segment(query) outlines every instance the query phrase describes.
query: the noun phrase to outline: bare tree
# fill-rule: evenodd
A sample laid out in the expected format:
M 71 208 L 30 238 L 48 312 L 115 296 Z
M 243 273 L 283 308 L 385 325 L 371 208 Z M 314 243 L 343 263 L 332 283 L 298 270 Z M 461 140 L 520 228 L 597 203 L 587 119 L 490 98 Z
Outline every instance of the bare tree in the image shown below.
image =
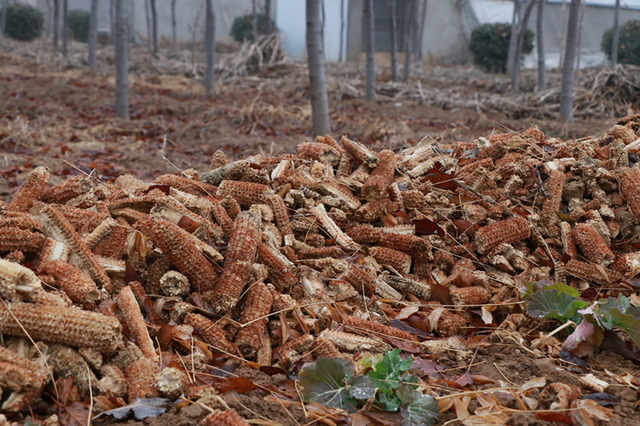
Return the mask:
M 126 120 L 129 120 L 128 69 L 128 0 L 115 0 L 115 38 L 114 42 L 115 48 L 116 75 L 115 102 L 116 117 Z
M 417 65 L 421 68 L 423 59 L 423 40 L 425 24 L 426 20 L 427 0 L 423 0 L 423 4 L 421 10 L 419 28 L 417 32 L 418 36 L 416 38 L 415 61 Z
M 2 39 L 4 31 L 6 24 L 6 17 L 8 4 L 7 0 L 3 0 L 0 4 L 2 11 L 0 18 L 0 45 L 2 40 Z
M 258 18 L 256 4 L 256 0 L 252 0 L 252 40 L 254 44 L 257 40 L 258 32 Z
M 576 56 L 578 33 L 578 27 L 581 4 L 581 0 L 571 0 L 569 12 L 563 69 L 562 75 L 561 100 L 560 110 L 563 120 L 569 122 L 573 122 L 572 112 L 573 104 L 574 65 Z
M 59 42 L 59 0 L 53 0 L 53 43 L 54 51 L 57 51 Z
M 205 80 L 205 86 L 207 95 L 211 97 L 215 96 L 214 78 L 215 54 L 215 16 L 213 0 L 206 0 L 205 36 L 205 48 L 207 56 L 207 66 Z
M 150 13 L 149 6 L 149 1 L 151 0 L 144 0 L 145 10 L 146 25 L 147 33 L 147 45 L 150 51 L 152 48 L 152 30 Z
M 538 1 L 537 18 L 536 27 L 538 64 L 538 90 L 542 90 L 546 89 L 546 62 L 544 44 L 544 5 L 546 0 L 537 0 Z
M 582 0 L 578 24 L 578 40 L 576 54 L 576 64 L 575 69 L 578 70 L 580 69 L 582 51 L 583 39 L 584 39 L 583 34 L 583 22 L 586 9 L 586 0 Z
M 306 0 L 306 19 L 307 23 L 306 34 L 306 40 L 308 56 L 308 63 L 310 83 L 310 94 L 312 110 L 312 136 L 323 135 L 330 133 L 330 127 L 326 83 L 323 48 L 321 36 L 320 7 L 320 0 Z
M 111 35 L 112 41 L 115 47 L 115 35 L 116 31 L 115 16 L 115 0 L 110 0 L 110 7 L 109 11 L 110 15 Z
M 265 0 L 265 4 L 264 7 L 265 9 L 264 13 L 266 18 L 266 26 L 265 31 L 267 35 L 270 35 L 272 31 L 271 24 L 271 0 Z
M 340 36 L 339 57 L 339 62 L 343 62 L 343 55 L 344 33 L 345 28 L 344 9 L 344 0 L 341 0 L 340 7 Z
M 150 5 L 152 29 L 152 37 L 153 51 L 156 56 L 159 52 L 158 33 L 158 26 L 157 13 L 156 0 L 150 0 Z
M 535 0 L 531 0 L 527 7 L 518 27 L 515 55 L 513 59 L 511 74 L 512 87 L 514 91 L 519 91 L 519 74 L 521 63 L 521 54 L 525 35 L 527 28 L 528 21 L 534 5 L 535 5 Z
M 517 37 L 519 24 L 520 20 L 521 0 L 514 0 L 514 7 L 512 19 L 510 38 L 509 42 L 506 69 L 507 74 L 511 75 L 517 48 Z
M 566 33 L 566 0 L 562 0 L 561 17 L 560 39 L 559 40 L 559 57 L 558 68 L 561 68 L 563 66 L 564 54 L 565 43 Z
M 68 51 L 68 0 L 63 0 L 62 21 L 62 38 L 63 56 L 67 57 Z
M 397 32 L 397 0 L 389 0 L 389 13 L 391 36 L 391 67 L 392 81 L 396 82 L 399 80 L 398 71 L 398 61 Z
M 408 13 L 405 13 L 405 31 L 404 36 L 405 56 L 405 60 L 403 72 L 403 80 L 407 81 L 410 75 L 411 57 L 413 49 L 412 43 L 414 27 L 415 20 L 411 18 L 416 14 L 417 4 L 418 0 L 409 0 L 410 7 L 408 9 Z
M 172 52 L 175 53 L 177 52 L 177 32 L 176 11 L 176 0 L 171 0 L 171 9 L 172 31 Z
M 373 0 L 366 0 L 364 5 L 365 9 L 366 33 L 365 32 L 366 42 L 366 74 L 365 97 L 367 101 L 371 100 L 374 94 L 375 86 L 375 37 L 374 14 L 374 4 Z
M 88 64 L 91 69 L 96 69 L 96 50 L 97 46 L 98 22 L 98 16 L 99 0 L 91 0 L 91 12 L 89 25 L 88 44 Z
M 619 18 L 620 0 L 616 0 L 614 14 L 614 26 L 612 42 L 611 51 L 611 63 L 614 67 L 617 63 L 618 54 L 619 36 Z

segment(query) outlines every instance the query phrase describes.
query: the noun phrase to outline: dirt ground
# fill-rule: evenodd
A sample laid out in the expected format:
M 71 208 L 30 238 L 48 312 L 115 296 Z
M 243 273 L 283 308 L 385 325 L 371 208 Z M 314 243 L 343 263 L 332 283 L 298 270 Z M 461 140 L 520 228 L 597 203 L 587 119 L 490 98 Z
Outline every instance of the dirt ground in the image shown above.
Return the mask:
M 91 71 L 83 65 L 84 45 L 72 43 L 69 60 L 53 55 L 39 42 L 29 45 L 14 43 L 0 49 L 0 177 L 0 197 L 7 200 L 35 165 L 46 165 L 51 172 L 53 184 L 78 173 L 93 174 L 105 182 L 127 172 L 148 181 L 157 176 L 191 168 L 201 171 L 208 170 L 212 154 L 220 148 L 230 158 L 294 152 L 296 144 L 312 139 L 306 68 L 303 64 L 283 62 L 264 67 L 256 74 L 232 77 L 217 81 L 215 99 L 206 98 L 202 84 L 202 54 L 154 57 L 143 48 L 133 47 L 130 80 L 131 120 L 127 122 L 114 118 L 113 54 L 108 47 L 100 50 L 98 71 Z M 432 102 L 401 95 L 402 84 L 394 96 L 380 94 L 370 103 L 359 97 L 363 87 L 363 66 L 355 64 L 328 64 L 327 68 L 332 132 L 335 137 L 345 134 L 375 148 L 399 149 L 414 144 L 426 136 L 442 136 L 445 141 L 468 141 L 495 133 L 523 130 L 536 125 L 546 133 L 564 139 L 598 134 L 615 124 L 616 117 L 580 118 L 568 125 L 558 120 L 540 119 L 477 107 L 460 107 L 454 102 Z M 580 370 L 560 360 L 534 357 L 507 339 L 474 349 L 472 359 L 458 357 L 452 350 L 433 360 L 448 371 L 485 376 L 496 383 L 468 385 L 476 390 L 501 384 L 519 386 L 536 377 L 546 377 L 547 383 L 558 381 L 576 386 Z M 424 93 L 450 93 L 452 99 L 476 99 L 482 94 L 504 91 L 508 84 L 505 76 L 485 75 L 470 67 L 427 68 L 415 73 L 409 84 L 419 84 Z M 292 405 L 288 411 L 280 403 L 264 401 L 267 392 L 256 390 L 241 395 L 230 391 L 222 399 L 245 418 L 256 420 L 255 424 L 312 425 L 298 406 Z M 95 421 L 95 425 L 192 425 L 209 412 L 200 405 L 179 404 L 161 417 L 117 422 L 105 417 Z M 620 402 L 613 409 L 617 416 L 607 425 L 640 425 L 636 393 L 629 386 L 612 385 L 609 390 Z M 591 369 L 619 374 L 627 370 L 637 377 L 639 365 L 605 350 L 591 359 Z M 286 388 L 288 379 L 246 368 L 237 371 L 238 375 L 260 383 Z M 509 420 L 509 424 L 534 426 L 551 424 L 524 410 Z M 457 415 L 452 409 L 439 417 L 437 424 L 449 424 Z M 517 407 L 516 400 L 505 391 L 501 401 L 506 407 Z M 534 74 L 524 71 L 524 86 L 532 91 Z M 379 69 L 379 80 L 388 88 L 386 70 Z M 551 72 L 549 84 L 559 84 L 559 74 Z

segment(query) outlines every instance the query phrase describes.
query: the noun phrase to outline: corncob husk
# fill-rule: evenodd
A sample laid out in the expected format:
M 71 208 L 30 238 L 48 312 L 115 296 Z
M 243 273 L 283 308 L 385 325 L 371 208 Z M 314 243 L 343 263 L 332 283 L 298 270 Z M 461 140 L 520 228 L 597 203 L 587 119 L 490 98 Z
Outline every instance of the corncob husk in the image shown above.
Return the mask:
M 117 303 L 121 310 L 127 325 L 133 338 L 144 355 L 156 363 L 158 358 L 152 341 L 141 313 L 140 308 L 131 288 L 128 285 L 121 290 L 117 298 Z
M 228 409 L 224 411 L 216 410 L 210 414 L 206 417 L 200 422 L 200 426 L 249 426 L 249 424 L 232 409 Z
M 240 322 L 243 326 L 236 337 L 236 344 L 245 357 L 249 359 L 254 359 L 262 342 L 262 338 L 271 308 L 273 300 L 271 293 L 267 287 L 261 283 L 257 283 L 248 290 L 243 306 L 242 314 Z

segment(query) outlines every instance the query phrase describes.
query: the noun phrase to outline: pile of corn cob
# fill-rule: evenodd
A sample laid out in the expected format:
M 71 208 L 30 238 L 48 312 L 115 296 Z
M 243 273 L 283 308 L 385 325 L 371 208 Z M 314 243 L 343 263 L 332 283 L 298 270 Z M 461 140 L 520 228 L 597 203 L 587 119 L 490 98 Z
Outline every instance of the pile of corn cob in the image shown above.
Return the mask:
M 34 168 L 8 205 L 0 205 L 0 330 L 4 344 L 0 349 L 0 384 L 4 389 L 1 410 L 15 413 L 34 401 L 53 378 L 73 377 L 79 399 L 101 394 L 133 400 L 137 397 L 195 398 L 208 390 L 192 373 L 208 371 L 213 355 L 223 353 L 231 363 L 251 362 L 293 370 L 318 357 L 342 357 L 355 362 L 362 353 L 412 345 L 428 353 L 437 349 L 439 338 L 463 334 L 474 307 L 491 304 L 495 325 L 526 323 L 525 315 L 509 311 L 519 299 L 518 283 L 542 280 L 567 283 L 584 291 L 593 286 L 616 296 L 620 283 L 639 272 L 640 259 L 633 248 L 640 230 L 640 170 L 632 164 L 640 147 L 640 117 L 627 117 L 600 137 L 566 142 L 546 136 L 535 127 L 519 134 L 506 134 L 447 144 L 430 137 L 398 153 L 387 150 L 376 152 L 343 136 L 339 143 L 329 135 L 297 146 L 297 153 L 271 157 L 256 156 L 229 163 L 221 150 L 214 154 L 209 172 L 188 170 L 147 183 L 127 174 L 109 184 L 78 175 L 52 187 L 45 167 Z M 415 306 L 403 329 L 385 324 L 401 306 Z M 412 334 L 409 326 L 426 325 L 425 331 Z

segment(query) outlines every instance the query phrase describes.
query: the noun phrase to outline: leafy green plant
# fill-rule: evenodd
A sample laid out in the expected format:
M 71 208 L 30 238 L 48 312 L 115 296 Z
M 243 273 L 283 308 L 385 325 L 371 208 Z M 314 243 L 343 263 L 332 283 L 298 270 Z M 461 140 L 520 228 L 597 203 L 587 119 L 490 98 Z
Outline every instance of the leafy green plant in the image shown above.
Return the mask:
M 374 405 L 384 411 L 400 412 L 404 420 L 402 425 L 409 426 L 432 425 L 439 412 L 438 405 L 433 398 L 417 390 L 417 378 L 409 373 L 412 363 L 411 359 L 403 360 L 400 356 L 400 350 L 396 349 L 386 353 L 366 375 L 353 376 L 353 366 L 345 360 L 337 358 L 320 358 L 315 362 L 305 365 L 300 374 L 299 381 L 302 397 L 305 402 L 317 402 L 328 407 L 340 408 L 354 413 L 363 402 L 374 398 Z
M 8 36 L 16 40 L 23 41 L 30 41 L 34 40 L 41 35 L 43 27 L 44 21 L 43 13 L 36 8 L 29 5 L 21 4 L 15 4 L 7 6 L 6 15 L 6 25 L 3 32 Z
M 571 333 L 563 344 L 563 350 L 575 350 L 581 342 L 586 342 L 594 346 L 599 345 L 602 339 L 603 331 L 618 328 L 626 332 L 636 345 L 640 345 L 640 307 L 632 307 L 628 298 L 621 295 L 617 299 L 609 298 L 599 300 L 591 304 L 585 301 L 580 300 L 578 290 L 563 284 L 550 285 L 543 287 L 540 291 L 534 292 L 532 282 L 521 290 L 526 297 L 530 297 L 528 312 L 532 316 L 542 318 L 555 319 L 568 325 L 570 320 L 576 327 L 570 327 Z
M 499 23 L 497 24 L 485 24 L 478 27 L 472 32 L 469 47 L 472 53 L 474 59 L 474 63 L 483 69 L 487 72 L 498 73 L 502 73 L 506 72 L 509 41 L 511 36 L 511 24 Z M 522 55 L 527 55 L 532 52 L 534 34 L 531 29 L 526 29 L 524 36 L 522 50 Z
M 640 20 L 636 20 L 626 22 L 620 26 L 618 49 L 618 62 L 622 64 L 627 64 L 640 65 Z M 605 53 L 609 60 L 611 59 L 611 53 L 613 33 L 613 27 L 603 33 L 601 44 L 601 50 Z
M 231 30 L 231 34 L 236 41 L 241 42 L 252 39 L 253 25 L 253 15 L 249 14 L 235 18 Z M 259 36 L 266 34 L 267 26 L 267 16 L 263 14 L 259 14 L 257 18 L 257 31 Z M 271 20 L 271 29 L 276 29 L 275 24 L 273 20 Z
M 89 12 L 80 10 L 73 10 L 68 13 L 68 22 L 69 32 L 72 39 L 82 42 L 87 42 L 88 38 L 90 21 L 91 14 Z

